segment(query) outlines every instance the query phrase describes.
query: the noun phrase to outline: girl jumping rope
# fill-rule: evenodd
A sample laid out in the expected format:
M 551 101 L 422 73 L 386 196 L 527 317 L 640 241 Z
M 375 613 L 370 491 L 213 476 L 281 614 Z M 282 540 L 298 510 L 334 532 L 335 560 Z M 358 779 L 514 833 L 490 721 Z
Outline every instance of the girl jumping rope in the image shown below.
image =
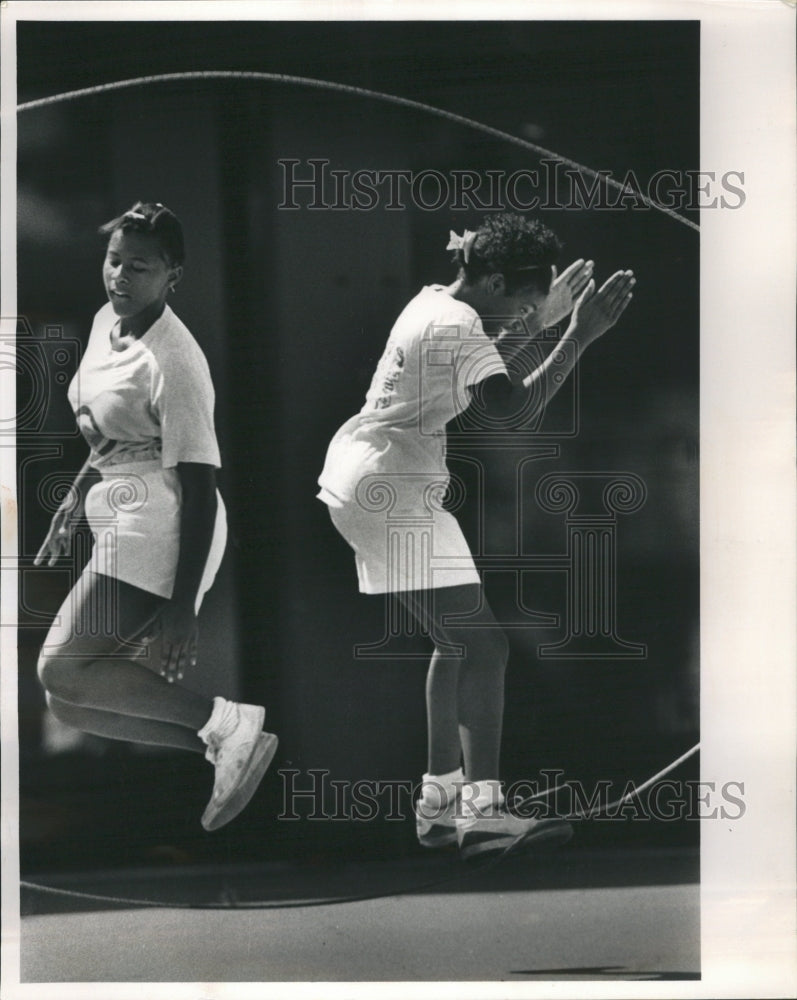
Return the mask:
M 446 466 L 446 424 L 467 409 L 476 393 L 485 412 L 505 419 L 529 411 L 528 403 L 552 397 L 565 378 L 549 379 L 554 351 L 534 370 L 524 366 L 523 335 L 527 338 L 573 314 L 562 340 L 569 348 L 558 353 L 557 376 L 568 375 L 586 348 L 615 324 L 630 302 L 635 281 L 632 271 L 617 271 L 596 291 L 592 261 L 577 260 L 558 276 L 555 264 L 561 247 L 555 235 L 538 221 L 504 212 L 487 218 L 477 231 L 450 235 L 459 274 L 451 286 L 427 285 L 406 306 L 393 327 L 362 407 L 332 438 L 319 482 L 319 498 L 327 504 L 333 524 L 354 550 L 361 593 L 395 595 L 435 644 L 426 682 L 428 759 L 416 812 L 417 836 L 426 848 L 458 843 L 463 859 L 485 855 L 524 843 L 567 840 L 573 831 L 564 820 L 520 817 L 508 810 L 501 789 L 499 763 L 508 645 L 506 635 L 489 608 L 471 553 L 456 519 L 435 500 L 450 477 Z
M 197 612 L 218 570 L 226 543 L 226 515 L 215 481 L 220 460 L 213 419 L 214 392 L 206 360 L 195 339 L 166 302 L 183 273 L 184 247 L 182 228 L 176 216 L 162 204 L 138 203 L 99 230 L 108 240 L 102 273 L 108 302 L 95 316 L 87 348 L 67 394 L 91 453 L 55 516 L 35 562 L 52 564 L 69 551 L 76 524 L 84 510 L 95 538 L 91 559 L 58 613 L 39 655 L 39 674 L 52 714 L 71 727 L 110 738 L 202 752 L 215 767 L 214 787 L 201 824 L 210 831 L 232 820 L 248 803 L 274 755 L 278 738 L 262 731 L 265 709 L 220 698 L 208 699 L 177 683 L 197 659 Z M 159 635 L 162 653 L 155 670 L 148 665 L 155 655 L 148 647 Z M 92 468 L 102 480 L 87 489 Z

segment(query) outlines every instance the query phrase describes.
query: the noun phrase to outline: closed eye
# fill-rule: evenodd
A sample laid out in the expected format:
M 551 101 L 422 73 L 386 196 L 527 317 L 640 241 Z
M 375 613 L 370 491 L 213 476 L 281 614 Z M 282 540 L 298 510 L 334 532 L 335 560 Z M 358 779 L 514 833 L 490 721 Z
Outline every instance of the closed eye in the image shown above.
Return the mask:
M 129 269 L 136 273 L 142 274 L 146 273 L 150 270 L 146 265 L 135 263 L 131 264 Z M 107 265 L 112 268 L 117 268 L 120 266 L 124 266 L 118 258 L 109 258 L 106 259 Z

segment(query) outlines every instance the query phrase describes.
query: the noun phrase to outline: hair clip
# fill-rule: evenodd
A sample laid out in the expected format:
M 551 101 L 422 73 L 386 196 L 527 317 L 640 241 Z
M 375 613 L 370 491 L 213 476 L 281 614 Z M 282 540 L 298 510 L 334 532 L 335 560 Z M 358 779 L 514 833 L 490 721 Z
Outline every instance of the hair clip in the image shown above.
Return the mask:
M 453 231 L 450 231 L 450 239 L 446 249 L 449 250 L 462 250 L 464 262 L 468 264 L 471 249 L 477 236 L 477 232 L 465 229 L 461 237 Z

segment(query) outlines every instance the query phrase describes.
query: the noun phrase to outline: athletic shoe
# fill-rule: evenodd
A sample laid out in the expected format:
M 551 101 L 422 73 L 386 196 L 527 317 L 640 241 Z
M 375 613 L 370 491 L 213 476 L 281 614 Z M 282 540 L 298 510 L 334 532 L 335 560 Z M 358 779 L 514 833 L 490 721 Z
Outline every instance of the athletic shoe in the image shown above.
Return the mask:
M 573 835 L 572 825 L 561 819 L 545 819 L 521 818 L 503 809 L 461 818 L 456 822 L 456 832 L 462 860 L 467 860 L 544 844 L 551 846 L 568 841 Z
M 215 777 L 212 795 L 201 821 L 205 830 L 212 831 L 228 823 L 242 811 L 251 799 L 274 756 L 279 742 L 275 735 L 261 731 L 265 716 L 265 709 L 260 706 L 237 704 L 238 721 L 234 730 L 225 738 L 219 739 L 211 734 L 208 738 L 208 748 L 205 756 L 215 765 Z
M 446 806 L 437 808 L 424 804 L 422 799 L 418 800 L 415 806 L 416 828 L 417 839 L 421 846 L 428 848 L 439 848 L 457 843 L 457 833 L 455 817 L 459 803 L 459 794 Z

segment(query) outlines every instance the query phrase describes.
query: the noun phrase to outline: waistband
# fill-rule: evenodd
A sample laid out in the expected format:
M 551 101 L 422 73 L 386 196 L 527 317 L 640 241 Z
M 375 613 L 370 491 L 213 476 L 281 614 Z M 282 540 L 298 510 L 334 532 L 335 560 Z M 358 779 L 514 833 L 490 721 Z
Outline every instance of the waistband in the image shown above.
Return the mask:
M 95 468 L 97 472 L 101 474 L 103 478 L 115 478 L 121 475 L 135 474 L 140 475 L 152 472 L 159 471 L 166 472 L 162 465 L 161 459 L 147 459 L 139 461 L 126 462 L 100 466 Z

